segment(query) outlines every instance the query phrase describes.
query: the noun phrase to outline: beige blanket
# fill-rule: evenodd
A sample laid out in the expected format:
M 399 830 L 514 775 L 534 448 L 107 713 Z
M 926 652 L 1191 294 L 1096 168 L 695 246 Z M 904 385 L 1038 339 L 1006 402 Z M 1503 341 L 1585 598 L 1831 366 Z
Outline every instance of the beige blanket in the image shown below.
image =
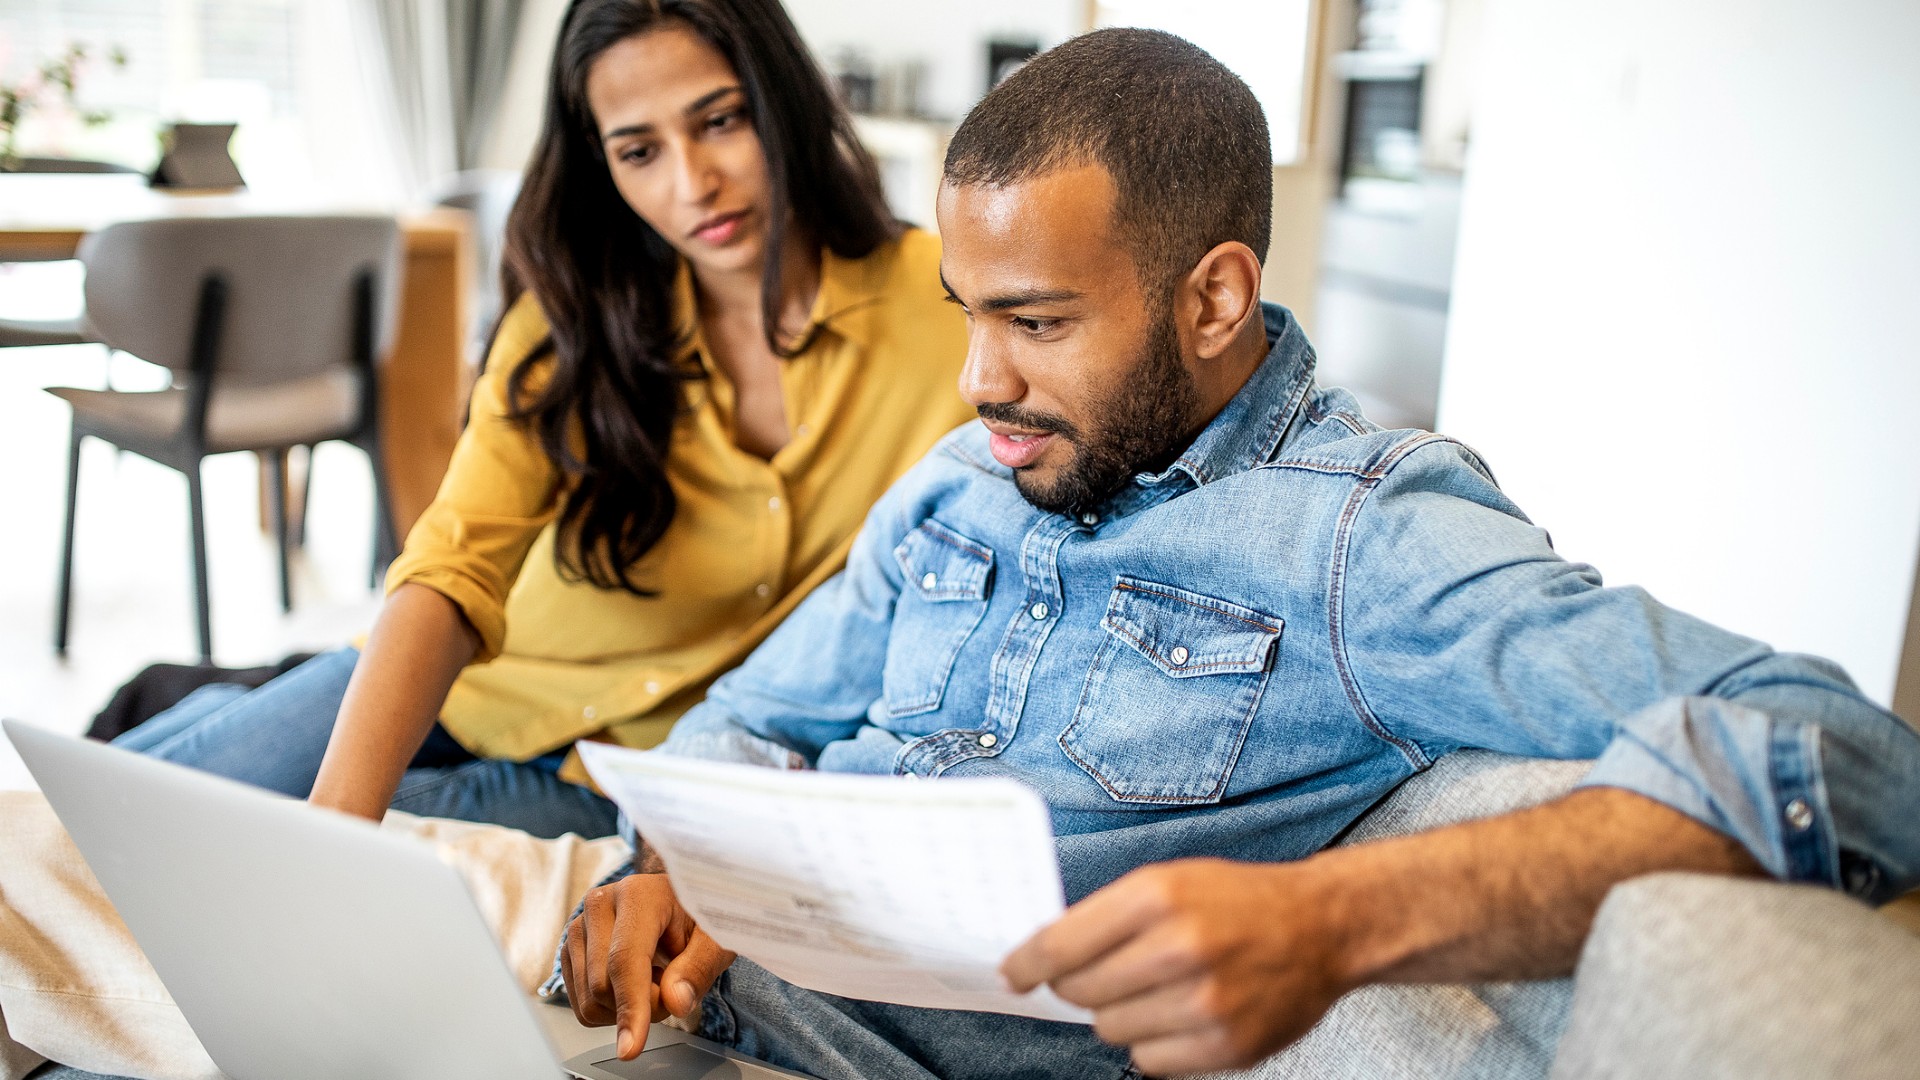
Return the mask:
M 48 1059 L 93 1072 L 155 1080 L 202 1080 L 220 1075 L 41 795 L 28 792 L 0 792 L 0 1080 L 18 1080 Z M 517 977 L 529 992 L 547 977 L 559 932 L 578 899 L 626 856 L 625 843 L 613 838 L 585 842 L 571 835 L 551 842 L 499 827 L 416 817 L 390 812 L 384 827 L 428 840 L 464 876 Z

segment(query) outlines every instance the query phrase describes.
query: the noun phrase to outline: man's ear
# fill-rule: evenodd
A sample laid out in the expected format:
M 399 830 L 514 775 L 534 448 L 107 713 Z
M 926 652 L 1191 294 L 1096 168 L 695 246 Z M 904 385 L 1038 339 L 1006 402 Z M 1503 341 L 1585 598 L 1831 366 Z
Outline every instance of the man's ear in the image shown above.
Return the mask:
M 1220 356 L 1242 336 L 1250 320 L 1259 320 L 1261 265 L 1249 246 L 1230 240 L 1213 247 L 1180 282 L 1176 307 L 1194 353 L 1204 360 Z

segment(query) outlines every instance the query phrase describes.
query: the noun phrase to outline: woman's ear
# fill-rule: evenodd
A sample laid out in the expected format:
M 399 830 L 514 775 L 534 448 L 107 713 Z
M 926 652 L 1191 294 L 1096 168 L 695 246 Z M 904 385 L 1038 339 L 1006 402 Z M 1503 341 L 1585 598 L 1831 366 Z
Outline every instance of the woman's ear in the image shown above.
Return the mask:
M 1249 247 L 1236 241 L 1228 241 L 1211 248 L 1180 283 L 1178 307 L 1194 353 L 1206 360 L 1221 355 L 1242 336 L 1249 321 L 1260 318 L 1261 263 Z

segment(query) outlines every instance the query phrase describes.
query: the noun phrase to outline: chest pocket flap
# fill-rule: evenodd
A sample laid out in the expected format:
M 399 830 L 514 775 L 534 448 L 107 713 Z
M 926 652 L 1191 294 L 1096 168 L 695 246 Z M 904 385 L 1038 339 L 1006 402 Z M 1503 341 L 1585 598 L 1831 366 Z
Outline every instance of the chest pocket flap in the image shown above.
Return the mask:
M 958 654 L 986 611 L 994 559 L 991 549 L 929 519 L 910 532 L 893 551 L 905 579 L 889 636 L 882 686 L 890 715 L 900 717 L 938 709 Z
M 1107 631 L 1131 644 L 1142 656 L 1169 677 L 1180 678 L 1237 672 L 1256 673 L 1265 670 L 1281 631 L 1279 620 L 1221 600 L 1123 577 L 1112 592 L 1103 625 Z
M 920 599 L 930 603 L 973 600 L 986 598 L 993 557 L 991 550 L 932 520 L 923 522 L 894 549 L 894 556 L 906 579 L 906 592 L 917 592 Z

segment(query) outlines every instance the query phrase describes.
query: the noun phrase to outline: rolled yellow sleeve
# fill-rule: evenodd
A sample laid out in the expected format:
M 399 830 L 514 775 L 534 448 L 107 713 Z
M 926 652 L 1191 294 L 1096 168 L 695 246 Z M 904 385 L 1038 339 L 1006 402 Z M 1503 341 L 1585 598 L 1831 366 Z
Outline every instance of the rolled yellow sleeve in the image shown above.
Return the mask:
M 514 370 L 527 363 L 548 332 L 545 320 L 530 293 L 519 298 L 502 322 L 483 373 L 474 386 L 468 425 L 457 443 L 446 474 L 432 502 L 414 526 L 385 580 L 388 594 L 405 583 L 418 583 L 441 593 L 458 605 L 482 642 L 475 663 L 497 657 L 506 639 L 506 599 L 537 536 L 554 518 L 558 503 L 559 474 L 530 427 L 509 417 L 509 380 Z

